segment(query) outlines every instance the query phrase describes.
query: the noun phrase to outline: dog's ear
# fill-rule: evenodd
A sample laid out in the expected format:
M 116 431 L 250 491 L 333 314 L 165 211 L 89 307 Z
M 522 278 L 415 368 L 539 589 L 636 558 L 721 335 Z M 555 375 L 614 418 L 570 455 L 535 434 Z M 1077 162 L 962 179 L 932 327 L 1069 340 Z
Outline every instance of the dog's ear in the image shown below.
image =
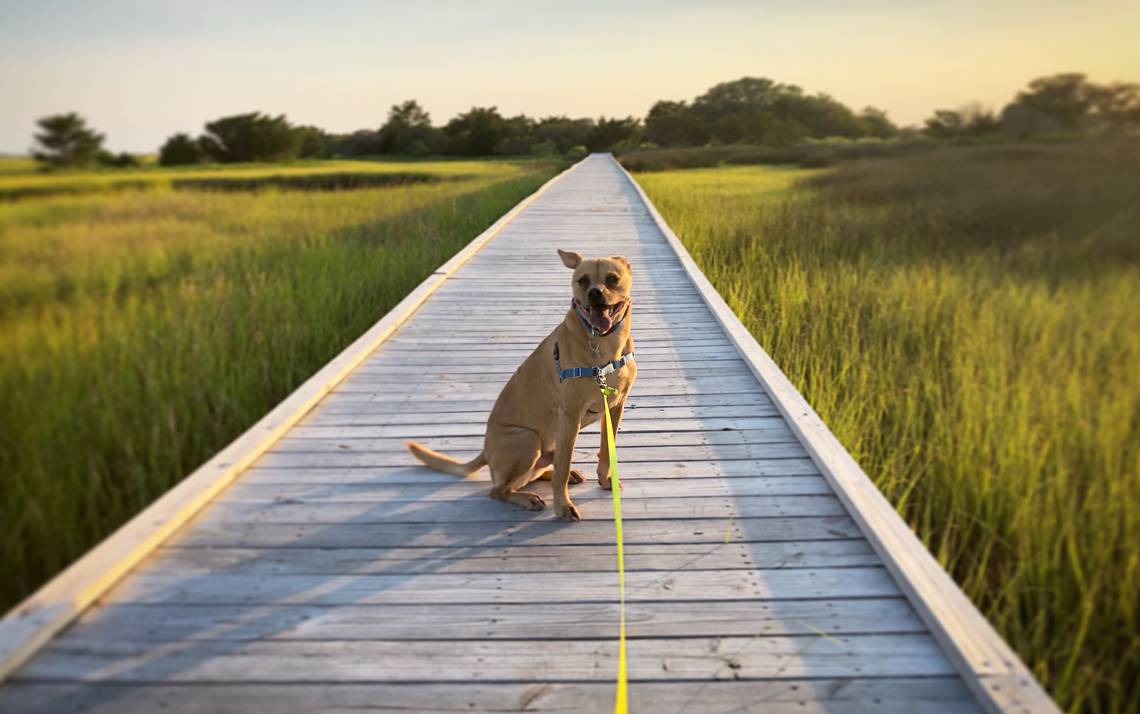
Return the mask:
M 583 259 L 582 255 L 573 251 L 565 251 L 560 249 L 557 251 L 565 266 L 571 269 L 575 269 L 579 266 Z
M 631 266 L 629 262 L 625 256 L 619 255 L 611 256 L 611 259 L 621 263 L 624 265 L 627 271 L 631 272 Z

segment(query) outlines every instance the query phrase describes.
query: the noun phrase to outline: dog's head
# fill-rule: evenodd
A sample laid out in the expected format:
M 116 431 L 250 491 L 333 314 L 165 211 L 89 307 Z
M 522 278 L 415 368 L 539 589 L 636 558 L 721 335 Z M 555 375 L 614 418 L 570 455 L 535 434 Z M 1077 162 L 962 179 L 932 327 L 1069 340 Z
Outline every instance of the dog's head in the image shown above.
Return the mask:
M 572 284 L 573 296 L 578 308 L 597 333 L 607 333 L 624 316 L 629 304 L 632 277 L 628 260 L 620 255 L 598 258 L 585 258 L 577 252 L 559 250 L 558 253 L 565 266 L 573 270 Z

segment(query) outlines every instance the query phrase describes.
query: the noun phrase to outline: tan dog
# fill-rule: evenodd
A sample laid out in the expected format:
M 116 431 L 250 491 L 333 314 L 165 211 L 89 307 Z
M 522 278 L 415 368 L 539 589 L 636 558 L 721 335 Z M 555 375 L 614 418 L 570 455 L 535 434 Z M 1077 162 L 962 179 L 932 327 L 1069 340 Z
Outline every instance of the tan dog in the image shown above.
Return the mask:
M 490 496 L 534 510 L 546 507 L 541 495 L 521 489 L 536 479 L 552 480 L 555 515 L 564 520 L 580 520 L 580 513 L 569 497 L 568 483 L 582 483 L 582 474 L 570 468 L 579 429 L 600 419 L 604 403 L 594 376 L 560 378 L 556 355 L 561 369 L 602 367 L 629 355 L 623 364 L 605 377 L 618 394 L 609 398 L 613 430 L 617 431 L 626 398 L 636 377 L 631 334 L 631 273 L 628 261 L 621 256 L 585 260 L 579 253 L 558 250 L 564 264 L 573 270 L 573 302 L 563 321 L 516 370 L 499 395 L 488 418 L 483 452 L 465 464 L 411 441 L 406 445 L 421 462 L 438 471 L 466 477 L 489 463 L 493 485 Z M 611 488 L 606 431 L 602 429 L 597 474 L 601 488 Z

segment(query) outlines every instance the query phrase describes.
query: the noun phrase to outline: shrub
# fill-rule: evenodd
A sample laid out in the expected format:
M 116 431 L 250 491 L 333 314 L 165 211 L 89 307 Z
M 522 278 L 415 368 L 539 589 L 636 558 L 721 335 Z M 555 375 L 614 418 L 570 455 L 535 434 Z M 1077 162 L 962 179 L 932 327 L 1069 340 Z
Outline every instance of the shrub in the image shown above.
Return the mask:
M 179 133 L 169 137 L 159 150 L 159 164 L 165 166 L 191 165 L 202 162 L 205 158 L 205 153 L 199 141 L 184 133 Z
M 576 161 L 580 160 L 586 157 L 589 152 L 585 146 L 582 145 L 578 145 L 571 148 L 566 152 L 565 157 L 567 160 Z
M 104 136 L 87 127 L 86 120 L 75 112 L 64 114 L 54 115 L 38 119 L 37 124 L 42 131 L 34 136 L 38 147 L 33 153 L 35 160 L 53 168 L 68 168 L 89 166 L 95 163 L 102 148 Z

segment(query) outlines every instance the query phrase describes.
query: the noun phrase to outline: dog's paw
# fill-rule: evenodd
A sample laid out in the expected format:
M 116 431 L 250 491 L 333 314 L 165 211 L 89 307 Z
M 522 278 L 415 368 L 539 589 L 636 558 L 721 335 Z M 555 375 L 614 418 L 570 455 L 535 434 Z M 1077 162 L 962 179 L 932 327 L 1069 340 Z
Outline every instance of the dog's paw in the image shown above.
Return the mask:
M 564 521 L 573 522 L 581 520 L 581 515 L 577 507 L 572 503 L 569 502 L 557 507 L 556 512 L 557 517 Z
M 583 483 L 585 480 L 585 478 L 580 471 L 576 470 L 570 470 L 569 483 L 572 485 L 577 485 Z
M 600 488 L 607 491 L 612 490 L 612 481 L 611 477 L 607 474 L 607 475 L 598 474 L 598 481 Z M 619 481 L 619 490 L 622 490 L 622 487 Z
M 546 506 L 545 500 L 537 494 L 529 493 L 519 495 L 524 497 L 523 506 L 529 510 L 534 511 L 538 511 L 543 510 Z

